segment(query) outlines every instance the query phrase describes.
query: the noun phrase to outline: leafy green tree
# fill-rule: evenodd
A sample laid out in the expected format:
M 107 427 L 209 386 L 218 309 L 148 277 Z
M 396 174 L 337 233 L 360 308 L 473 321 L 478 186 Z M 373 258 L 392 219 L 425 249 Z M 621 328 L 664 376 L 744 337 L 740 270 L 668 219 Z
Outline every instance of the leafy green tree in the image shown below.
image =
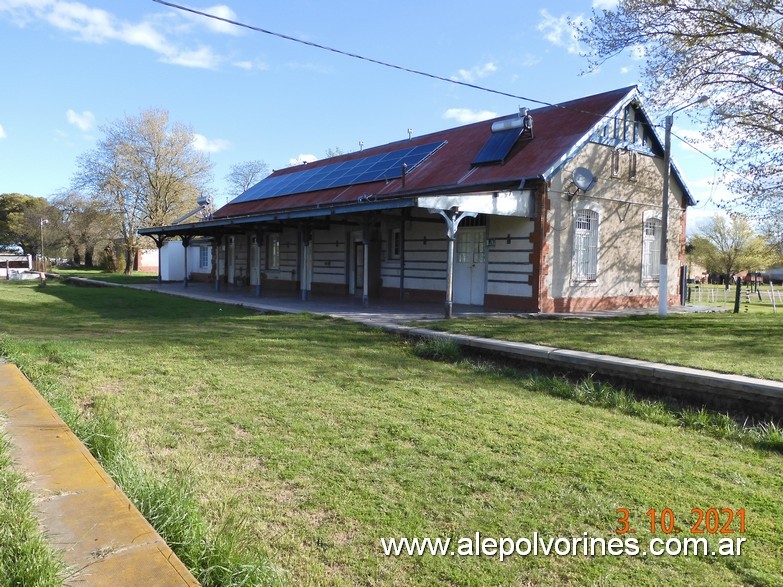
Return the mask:
M 50 222 L 58 216 L 58 212 L 50 206 L 49 202 L 44 198 L 16 193 L 0 194 L 0 244 L 7 248 L 17 248 L 22 250 L 23 254 L 39 254 L 41 249 L 41 224 L 42 220 Z
M 140 245 L 137 230 L 142 227 L 163 225 L 174 220 L 192 208 L 201 193 L 205 193 L 212 178 L 212 163 L 206 154 L 195 149 L 193 129 L 183 124 L 170 122 L 168 111 L 150 108 L 137 116 L 127 116 L 101 128 L 103 135 L 96 148 L 80 157 L 74 180 L 74 189 L 84 191 L 102 201 L 111 212 L 122 240 L 125 256 L 125 273 L 132 273 L 136 254 Z
M 727 285 L 732 276 L 742 271 L 755 271 L 768 268 L 774 257 L 768 242 L 763 236 L 754 230 L 746 218 L 736 214 L 728 218 L 717 214 L 697 230 L 697 234 L 691 240 L 692 255 L 708 272 L 725 276 Z
M 78 192 L 66 191 L 55 196 L 50 203 L 59 211 L 59 221 L 64 243 L 70 253 L 70 257 L 77 266 L 83 262 L 86 267 L 90 268 L 94 266 L 96 257 L 96 249 L 101 250 L 118 235 L 111 211 L 100 200 L 89 198 Z
M 741 173 L 726 176 L 735 192 L 743 196 L 735 201 L 734 206 L 747 205 L 745 210 L 762 218 L 775 215 L 779 222 L 783 215 L 783 46 L 783 4 L 778 0 L 620 0 L 614 9 L 594 11 L 593 18 L 576 26 L 580 40 L 589 47 L 588 57 L 593 68 L 616 56 L 632 54 L 645 60 L 643 77 L 654 105 L 666 110 L 693 101 L 699 96 L 708 95 L 711 99 L 701 111 L 707 115 L 707 135 L 733 153 L 725 161 Z

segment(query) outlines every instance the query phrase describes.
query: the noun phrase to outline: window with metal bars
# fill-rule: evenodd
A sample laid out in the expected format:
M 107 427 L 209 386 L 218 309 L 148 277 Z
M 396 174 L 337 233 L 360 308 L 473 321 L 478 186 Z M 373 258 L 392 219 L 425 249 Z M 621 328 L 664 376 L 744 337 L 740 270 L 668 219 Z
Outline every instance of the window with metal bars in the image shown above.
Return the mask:
M 642 269 L 642 281 L 656 281 L 660 279 L 661 228 L 662 224 L 660 219 L 654 218 L 650 218 L 644 221 L 643 228 Z
M 280 235 L 275 233 L 267 234 L 266 263 L 266 269 L 271 270 L 276 270 L 280 268 Z
M 573 276 L 576 281 L 595 281 L 597 277 L 598 243 L 598 236 L 599 216 L 597 212 L 592 210 L 580 210 L 576 212 L 574 238 Z

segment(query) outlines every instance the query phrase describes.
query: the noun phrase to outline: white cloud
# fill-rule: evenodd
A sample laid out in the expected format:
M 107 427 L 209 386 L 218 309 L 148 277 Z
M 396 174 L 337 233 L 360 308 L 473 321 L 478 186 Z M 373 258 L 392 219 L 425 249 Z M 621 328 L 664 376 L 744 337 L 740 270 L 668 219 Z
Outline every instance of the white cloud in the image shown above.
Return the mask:
M 229 141 L 221 139 L 215 139 L 211 140 L 201 134 L 195 133 L 192 143 L 194 148 L 199 152 L 215 153 L 223 151 L 229 148 L 230 144 Z
M 0 125 L 0 139 L 6 138 L 7 136 L 7 135 L 2 125 Z
M 482 65 L 476 66 L 470 69 L 460 69 L 456 75 L 451 78 L 455 80 L 472 83 L 497 71 L 497 66 L 492 62 L 488 62 Z
M 448 119 L 452 119 L 462 124 L 467 124 L 491 119 L 499 116 L 495 112 L 486 110 L 476 111 L 465 108 L 450 108 L 443 114 L 443 118 Z
M 626 66 L 622 66 L 620 70 L 620 73 L 624 75 L 629 73 L 630 72 L 630 68 Z
M 311 154 L 301 154 L 294 158 L 289 159 L 289 165 L 291 166 L 300 165 L 304 163 L 310 163 L 318 160 L 318 158 Z
M 592 7 L 595 9 L 612 10 L 618 6 L 618 0 L 593 0 Z
M 145 48 L 158 54 L 163 62 L 197 68 L 215 68 L 220 60 L 206 46 L 196 50 L 184 49 L 166 35 L 159 21 L 146 20 L 135 23 L 120 20 L 111 13 L 100 8 L 89 7 L 82 3 L 65 0 L 0 0 L 0 13 L 4 13 L 20 27 L 37 20 L 45 22 L 57 29 L 71 33 L 80 41 L 100 44 L 114 41 Z
M 529 53 L 525 53 L 522 57 L 519 63 L 520 67 L 532 67 L 536 65 L 542 61 L 542 58 L 540 56 Z
M 565 47 L 568 53 L 575 54 L 580 53 L 580 47 L 577 38 L 577 33 L 573 25 L 580 25 L 584 20 L 584 16 L 578 15 L 573 17 L 568 13 L 556 17 L 549 13 L 545 8 L 539 11 L 542 20 L 537 24 L 537 29 L 544 34 L 544 38 L 551 43 L 557 46 Z
M 242 32 L 238 26 L 222 21 L 190 13 L 189 14 L 196 20 L 214 32 L 232 35 L 238 35 Z M 225 19 L 230 20 L 237 21 L 237 15 L 231 8 L 225 5 L 216 5 L 216 6 L 200 9 L 200 11 L 209 14 Z
M 84 132 L 89 132 L 94 127 L 95 121 L 95 117 L 91 112 L 87 111 L 80 113 L 78 113 L 71 109 L 66 110 L 66 117 L 69 123 L 75 126 Z
M 250 71 L 255 69 L 259 70 L 264 71 L 269 69 L 269 65 L 265 62 L 259 59 L 255 60 L 248 60 L 236 61 L 231 64 L 238 68 Z
M 197 50 L 191 51 L 178 51 L 164 57 L 163 61 L 176 65 L 180 65 L 193 68 L 215 69 L 220 62 L 220 58 L 214 54 L 211 48 L 204 46 Z

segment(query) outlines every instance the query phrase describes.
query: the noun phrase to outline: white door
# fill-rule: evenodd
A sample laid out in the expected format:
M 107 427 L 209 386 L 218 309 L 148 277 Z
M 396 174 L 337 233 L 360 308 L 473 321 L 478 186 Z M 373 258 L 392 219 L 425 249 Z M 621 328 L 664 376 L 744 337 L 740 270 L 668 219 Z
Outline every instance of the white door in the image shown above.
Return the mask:
M 484 301 L 486 270 L 486 227 L 467 227 L 458 229 L 454 270 L 454 281 L 453 302 L 460 304 L 483 305 Z

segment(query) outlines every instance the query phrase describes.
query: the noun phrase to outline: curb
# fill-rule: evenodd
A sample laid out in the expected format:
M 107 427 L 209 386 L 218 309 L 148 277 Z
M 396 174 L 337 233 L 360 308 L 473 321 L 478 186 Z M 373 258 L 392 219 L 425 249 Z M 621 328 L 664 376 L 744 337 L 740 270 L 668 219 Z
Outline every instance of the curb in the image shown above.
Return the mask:
M 462 347 L 490 355 L 503 357 L 548 368 L 597 375 L 613 379 L 655 397 L 701 403 L 713 409 L 726 410 L 777 421 L 783 419 L 783 382 L 730 374 L 602 354 L 523 343 L 484 338 L 470 335 L 455 334 L 396 324 L 376 322 L 372 325 L 399 336 L 449 340 Z
M 49 543 L 60 551 L 70 573 L 66 579 L 66 583 L 100 587 L 195 587 L 200 584 L 63 421 L 15 365 L 0 363 L 0 413 L 6 414 L 5 431 L 11 443 L 11 453 L 18 468 L 28 476 L 28 485 L 37 499 L 38 518 Z

